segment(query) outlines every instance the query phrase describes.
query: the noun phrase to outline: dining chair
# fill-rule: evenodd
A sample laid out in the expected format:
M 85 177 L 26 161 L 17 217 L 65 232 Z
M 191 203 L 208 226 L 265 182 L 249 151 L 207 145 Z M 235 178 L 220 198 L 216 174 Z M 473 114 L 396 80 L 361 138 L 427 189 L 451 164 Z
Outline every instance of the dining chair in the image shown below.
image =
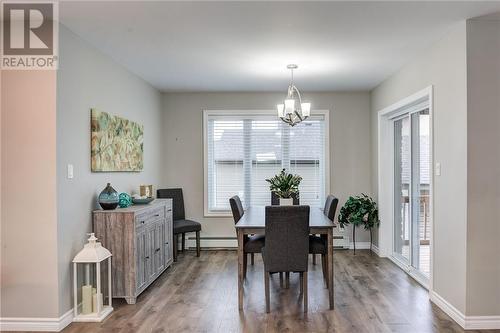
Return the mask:
M 165 198 L 173 200 L 173 230 L 174 240 L 173 253 L 174 261 L 177 261 L 178 251 L 178 238 L 179 234 L 182 235 L 181 249 L 183 253 L 185 249 L 185 233 L 196 232 L 196 245 L 197 257 L 200 257 L 200 239 L 201 223 L 187 219 L 185 219 L 185 211 L 184 206 L 183 193 L 181 188 L 172 188 L 170 189 L 157 189 L 157 198 Z
M 243 248 L 244 252 L 244 259 L 243 263 L 244 267 L 244 277 L 246 277 L 247 265 L 247 255 L 250 254 L 251 258 L 251 265 L 254 265 L 254 253 L 261 253 L 262 248 L 265 243 L 265 235 L 244 235 L 244 244 Z M 239 221 L 244 214 L 244 209 L 239 196 L 235 195 L 229 199 L 230 204 L 233 217 L 235 225 Z
M 277 272 L 286 272 L 284 273 L 296 272 L 300 272 L 300 291 L 303 295 L 304 311 L 306 313 L 308 308 L 307 283 L 308 259 L 309 235 L 309 220 L 310 206 L 267 206 L 265 209 L 265 228 L 266 242 L 262 252 L 264 263 L 265 296 L 266 306 L 266 312 L 270 313 L 270 297 L 269 282 L 271 274 Z
M 322 261 L 322 269 L 324 280 L 327 281 L 326 255 L 328 250 L 328 244 L 326 235 L 316 236 L 318 235 L 309 235 L 309 252 L 313 257 L 313 263 L 315 263 L 315 255 L 320 253 Z M 324 208 L 323 212 L 326 217 L 332 221 L 334 221 L 335 214 L 337 207 L 338 203 L 338 199 L 332 195 L 328 195 L 326 199 Z

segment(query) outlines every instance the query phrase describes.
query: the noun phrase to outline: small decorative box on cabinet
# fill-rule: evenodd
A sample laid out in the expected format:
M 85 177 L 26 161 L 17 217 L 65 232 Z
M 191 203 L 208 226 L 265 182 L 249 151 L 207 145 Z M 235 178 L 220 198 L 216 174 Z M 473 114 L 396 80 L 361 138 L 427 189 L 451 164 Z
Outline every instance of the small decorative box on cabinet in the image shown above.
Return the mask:
M 146 205 L 135 205 L 125 208 L 121 208 L 111 211 L 97 210 L 93 212 L 93 226 L 95 234 L 102 242 L 103 246 L 107 248 L 113 253 L 112 270 L 112 285 L 113 297 L 124 298 L 130 304 L 135 304 L 137 296 L 149 286 L 173 261 L 173 241 L 172 199 L 157 199 Z

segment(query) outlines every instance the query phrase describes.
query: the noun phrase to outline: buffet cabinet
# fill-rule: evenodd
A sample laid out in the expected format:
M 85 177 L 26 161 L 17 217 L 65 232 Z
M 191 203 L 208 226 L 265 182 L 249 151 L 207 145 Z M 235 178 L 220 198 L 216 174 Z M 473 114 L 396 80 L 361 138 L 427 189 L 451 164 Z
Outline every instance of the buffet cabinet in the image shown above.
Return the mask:
M 96 236 L 105 248 L 112 252 L 112 290 L 114 298 L 125 298 L 128 304 L 135 304 L 137 296 L 143 291 L 166 269 L 170 266 L 173 260 L 173 234 L 172 199 L 157 199 L 146 205 L 136 205 L 126 208 L 108 211 L 102 210 L 93 211 L 93 228 Z

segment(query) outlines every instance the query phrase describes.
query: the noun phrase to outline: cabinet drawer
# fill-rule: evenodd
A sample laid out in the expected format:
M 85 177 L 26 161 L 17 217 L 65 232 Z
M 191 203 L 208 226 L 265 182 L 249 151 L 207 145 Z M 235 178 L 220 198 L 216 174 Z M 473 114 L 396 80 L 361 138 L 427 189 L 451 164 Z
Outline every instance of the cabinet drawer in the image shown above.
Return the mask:
M 145 225 L 163 218 L 165 217 L 165 209 L 164 207 L 160 207 L 150 210 L 149 210 L 140 214 L 135 217 L 135 226 L 138 227 Z

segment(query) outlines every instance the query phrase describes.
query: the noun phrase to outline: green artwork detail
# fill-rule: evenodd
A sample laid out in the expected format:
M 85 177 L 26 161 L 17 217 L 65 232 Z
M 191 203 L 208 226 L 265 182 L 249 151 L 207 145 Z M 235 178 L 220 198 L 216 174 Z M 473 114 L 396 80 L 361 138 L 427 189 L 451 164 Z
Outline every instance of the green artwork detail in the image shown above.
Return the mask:
M 143 126 L 135 122 L 94 109 L 91 109 L 91 171 L 96 172 L 119 171 L 141 171 L 143 168 Z

